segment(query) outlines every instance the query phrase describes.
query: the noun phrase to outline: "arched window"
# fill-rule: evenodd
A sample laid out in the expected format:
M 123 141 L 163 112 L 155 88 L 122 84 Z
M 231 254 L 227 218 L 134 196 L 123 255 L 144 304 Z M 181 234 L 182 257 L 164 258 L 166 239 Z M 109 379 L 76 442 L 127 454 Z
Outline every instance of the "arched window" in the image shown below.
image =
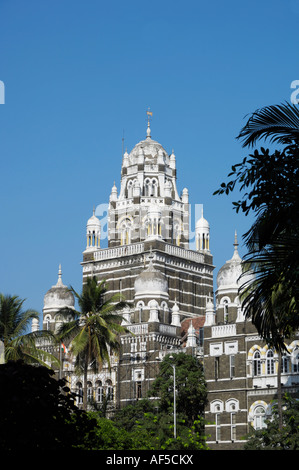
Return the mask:
M 113 387 L 112 382 L 109 378 L 106 382 L 106 388 L 107 394 L 106 392 L 107 400 L 108 401 L 113 401 L 114 399 L 114 391 Z
M 81 382 L 77 382 L 76 387 L 76 393 L 78 397 L 78 404 L 82 404 L 83 402 L 83 389 L 82 384 Z
M 93 395 L 92 384 L 89 380 L 87 383 L 87 401 L 90 402 L 92 401 Z
M 289 356 L 285 353 L 283 353 L 281 359 L 281 372 L 284 373 L 288 373 L 289 371 Z
M 126 219 L 122 221 L 120 225 L 120 233 L 121 245 L 126 245 L 131 243 L 131 239 L 132 223 L 130 219 Z
M 127 186 L 127 196 L 129 199 L 133 197 L 133 181 L 131 180 L 129 180 Z
M 227 323 L 228 323 L 228 300 L 225 299 L 223 302 L 224 308 L 224 322 Z
M 258 376 L 261 375 L 261 356 L 259 351 L 255 351 L 254 355 L 253 356 L 253 374 L 254 376 Z
M 98 403 L 102 403 L 103 401 L 103 390 L 102 381 L 98 380 L 96 383 L 96 400 Z
M 257 430 L 262 429 L 266 427 L 265 422 L 265 410 L 263 406 L 257 406 L 254 411 L 254 418 L 253 425 L 256 431 Z
M 47 315 L 45 316 L 46 330 L 50 330 L 51 319 L 51 315 Z
M 158 196 L 158 183 L 156 179 L 153 179 L 152 181 L 151 194 L 149 195 L 156 197 Z
M 138 322 L 141 323 L 142 321 L 142 316 L 144 307 L 144 303 L 145 302 L 141 301 L 140 302 L 139 301 L 137 305 L 138 315 Z
M 266 366 L 267 374 L 269 375 L 273 375 L 274 373 L 274 355 L 273 350 L 269 349 L 267 352 L 266 362 Z
M 144 195 L 146 196 L 150 196 L 151 194 L 151 181 L 148 177 L 145 181 L 144 186 Z

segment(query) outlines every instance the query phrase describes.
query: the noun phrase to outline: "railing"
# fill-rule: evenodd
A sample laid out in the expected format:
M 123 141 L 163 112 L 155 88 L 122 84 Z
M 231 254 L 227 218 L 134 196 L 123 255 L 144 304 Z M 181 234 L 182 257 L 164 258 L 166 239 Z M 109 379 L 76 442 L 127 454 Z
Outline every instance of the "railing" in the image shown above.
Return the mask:
M 204 256 L 201 254 L 197 252 L 190 250 L 185 249 L 174 245 L 167 244 L 166 243 L 165 248 L 166 253 L 182 258 L 189 259 L 189 260 L 201 263 L 205 262 L 204 261 Z
M 140 243 L 135 243 L 112 248 L 100 249 L 94 252 L 94 260 L 96 261 L 108 259 L 113 259 L 119 258 L 123 256 L 128 256 L 136 254 L 144 253 L 144 243 L 142 242 Z M 199 263 L 204 263 L 204 258 L 203 254 L 190 250 L 185 249 L 177 246 L 165 243 L 165 252 L 168 254 L 193 261 Z
M 144 251 L 144 244 L 142 243 L 135 243 L 137 244 L 125 245 L 119 247 L 103 249 L 94 252 L 94 260 L 98 261 L 99 260 L 109 259 L 114 258 L 118 258 L 124 256 L 128 256 L 141 253 Z
M 126 328 L 132 333 L 136 335 L 143 334 L 147 334 L 148 332 L 148 324 L 146 323 L 142 323 L 144 324 L 131 325 L 127 325 Z

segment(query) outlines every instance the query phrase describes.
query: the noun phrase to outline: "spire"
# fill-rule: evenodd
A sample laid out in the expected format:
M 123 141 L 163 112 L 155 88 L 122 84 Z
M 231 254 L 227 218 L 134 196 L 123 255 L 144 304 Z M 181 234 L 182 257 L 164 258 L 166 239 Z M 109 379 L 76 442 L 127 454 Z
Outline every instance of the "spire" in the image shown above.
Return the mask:
M 56 286 L 57 287 L 66 287 L 63 285 L 62 278 L 61 264 L 59 264 L 58 276 L 58 280 Z
M 235 236 L 233 246 L 234 244 L 234 253 L 232 259 L 239 261 L 241 259 L 238 252 L 238 247 L 239 245 L 237 239 L 237 232 L 235 229 Z

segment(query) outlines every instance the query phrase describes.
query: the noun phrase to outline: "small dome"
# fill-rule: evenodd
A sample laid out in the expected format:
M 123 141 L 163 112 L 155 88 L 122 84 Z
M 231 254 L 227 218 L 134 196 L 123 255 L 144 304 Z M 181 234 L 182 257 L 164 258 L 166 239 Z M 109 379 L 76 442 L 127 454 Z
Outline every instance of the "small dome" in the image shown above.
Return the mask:
M 234 253 L 231 259 L 227 261 L 220 269 L 217 276 L 217 287 L 229 287 L 238 288 L 238 280 L 242 273 L 242 260 L 238 252 L 238 245 L 236 236 L 235 234 Z
M 136 295 L 145 294 L 143 295 L 150 294 L 168 294 L 168 283 L 166 278 L 161 271 L 155 269 L 152 263 L 152 260 L 150 260 L 149 266 L 136 278 L 134 286 Z
M 87 222 L 87 226 L 88 228 L 93 227 L 99 228 L 100 226 L 100 221 L 95 215 L 95 210 L 93 210 L 93 215 L 89 218 Z
M 208 222 L 203 216 L 197 221 L 196 225 L 196 229 L 209 229 L 210 227 Z
M 58 280 L 56 285 L 52 286 L 52 288 L 48 290 L 44 297 L 44 308 L 59 309 L 65 307 L 73 308 L 75 304 L 75 299 L 73 293 L 69 289 L 69 288 L 62 283 L 61 274 L 61 266 L 59 266 Z

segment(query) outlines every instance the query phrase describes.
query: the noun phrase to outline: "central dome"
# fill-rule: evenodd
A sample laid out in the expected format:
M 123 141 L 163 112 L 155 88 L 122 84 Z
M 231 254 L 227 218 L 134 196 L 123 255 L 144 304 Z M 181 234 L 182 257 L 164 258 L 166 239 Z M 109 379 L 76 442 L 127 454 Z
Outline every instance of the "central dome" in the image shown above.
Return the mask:
M 135 164 L 138 160 L 139 155 L 143 155 L 145 163 L 149 162 L 150 163 L 157 163 L 158 157 L 160 155 L 165 158 L 169 160 L 169 156 L 161 144 L 156 141 L 150 138 L 141 141 L 137 144 L 135 146 L 129 155 L 129 160 L 130 164 Z

